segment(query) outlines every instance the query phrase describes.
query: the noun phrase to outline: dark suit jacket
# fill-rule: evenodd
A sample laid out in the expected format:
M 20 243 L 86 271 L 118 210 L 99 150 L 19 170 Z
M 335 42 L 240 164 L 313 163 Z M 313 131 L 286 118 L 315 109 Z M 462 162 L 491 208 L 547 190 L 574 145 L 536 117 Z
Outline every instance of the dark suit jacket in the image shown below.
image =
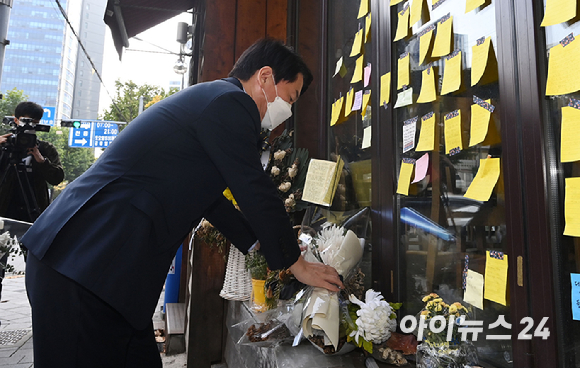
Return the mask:
M 21 240 L 39 260 L 89 289 L 120 312 L 135 328 L 144 328 L 150 321 L 171 261 L 184 237 L 204 216 L 244 253 L 259 238 L 261 247 L 271 269 L 288 267 L 298 259 L 300 251 L 282 202 L 277 195 L 276 188 L 262 168 L 259 155 L 260 116 L 255 102 L 242 89 L 238 79 L 230 78 L 192 86 L 153 105 L 128 125 L 87 172 L 71 183 L 43 213 Z M 239 213 L 222 194 L 226 187 L 230 188 L 243 213 Z

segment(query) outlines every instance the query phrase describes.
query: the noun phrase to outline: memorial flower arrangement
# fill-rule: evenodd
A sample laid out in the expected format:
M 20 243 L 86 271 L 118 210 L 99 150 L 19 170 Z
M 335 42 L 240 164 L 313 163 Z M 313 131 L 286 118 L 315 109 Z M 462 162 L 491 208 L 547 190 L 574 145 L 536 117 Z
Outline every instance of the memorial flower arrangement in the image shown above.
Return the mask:
M 373 353 L 373 344 L 381 344 L 386 341 L 391 337 L 391 333 L 395 331 L 397 326 L 395 311 L 401 307 L 401 304 L 390 303 L 386 302 L 380 292 L 375 292 L 372 288 L 366 291 L 364 303 L 352 294 L 348 297 L 351 303 L 348 308 L 351 319 L 354 321 L 354 327 L 351 323 L 347 329 L 348 335 L 347 341 L 353 341 L 359 347 L 361 347 L 369 353 Z
M 270 155 L 266 171 L 270 176 L 277 188 L 279 197 L 282 199 L 287 212 L 292 212 L 299 211 L 305 208 L 307 204 L 301 200 L 309 161 L 309 155 L 308 150 L 301 148 L 297 149 L 293 148 L 294 139 L 293 135 L 293 131 L 284 130 L 284 132 L 273 140 L 270 149 Z
M 459 368 L 467 368 L 478 363 L 477 351 L 470 341 L 464 341 L 460 338 L 459 327 L 461 321 L 468 317 L 468 309 L 459 302 L 447 305 L 438 294 L 432 293 L 423 298 L 424 307 L 420 313 L 419 317 L 427 322 L 427 327 L 423 331 L 423 342 L 417 348 L 417 368 L 443 368 L 451 366 Z

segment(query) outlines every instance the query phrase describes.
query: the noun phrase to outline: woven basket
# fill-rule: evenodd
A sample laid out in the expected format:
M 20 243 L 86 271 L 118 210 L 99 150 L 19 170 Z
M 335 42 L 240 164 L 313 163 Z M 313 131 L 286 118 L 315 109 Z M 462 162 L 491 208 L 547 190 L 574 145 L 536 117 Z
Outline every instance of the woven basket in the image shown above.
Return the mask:
M 219 295 L 223 298 L 229 300 L 245 301 L 250 299 L 252 292 L 251 276 L 245 266 L 245 257 L 235 246 L 231 245 L 229 251 L 225 277 L 223 287 Z

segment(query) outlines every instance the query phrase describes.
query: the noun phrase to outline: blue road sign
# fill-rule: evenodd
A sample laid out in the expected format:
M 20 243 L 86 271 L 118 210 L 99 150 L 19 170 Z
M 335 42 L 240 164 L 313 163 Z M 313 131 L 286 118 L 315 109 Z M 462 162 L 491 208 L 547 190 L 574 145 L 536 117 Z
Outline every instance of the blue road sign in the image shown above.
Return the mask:
M 108 146 L 116 137 L 119 131 L 117 124 L 105 122 L 93 122 L 94 132 L 94 136 L 93 143 L 94 147 L 100 147 L 104 148 Z
M 69 132 L 69 147 L 93 147 L 93 141 L 92 137 L 93 129 L 91 122 L 82 122 L 80 128 L 71 128 Z
M 95 147 L 104 148 L 108 147 L 118 134 L 119 131 L 118 124 L 105 121 L 84 121 L 80 120 L 80 128 L 71 128 L 69 132 L 69 147 Z
M 40 121 L 40 124 L 43 124 L 53 126 L 55 125 L 55 107 L 44 107 L 44 113 Z

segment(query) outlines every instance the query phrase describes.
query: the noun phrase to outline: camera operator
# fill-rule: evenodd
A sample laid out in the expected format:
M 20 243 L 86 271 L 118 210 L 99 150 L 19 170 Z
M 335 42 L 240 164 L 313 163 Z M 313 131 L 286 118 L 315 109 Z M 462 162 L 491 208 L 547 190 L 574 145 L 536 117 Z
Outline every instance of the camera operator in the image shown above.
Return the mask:
M 2 149 L 0 162 L 4 163 L 0 169 L 0 178 L 4 178 L 0 184 L 0 217 L 4 217 L 33 223 L 43 210 L 47 208 L 50 202 L 50 198 L 47 183 L 57 185 L 63 181 L 64 173 L 57 150 L 51 143 L 37 140 L 37 144 L 31 148 L 16 152 L 12 149 Z M 42 107 L 36 103 L 27 101 L 18 104 L 14 113 L 16 125 L 22 125 L 21 118 L 30 118 L 34 124 L 38 124 L 43 115 L 44 111 Z M 11 170 L 8 164 L 8 155 L 17 155 L 11 158 L 22 162 L 26 169 L 25 175 L 29 184 L 23 183 L 24 187 L 20 185 L 16 170 Z M 0 146 L 6 148 L 9 140 L 13 133 L 0 135 Z M 29 187 L 36 202 L 35 209 L 29 200 L 25 200 L 26 191 Z M 5 269 L 0 267 L 0 297 L 2 288 L 1 282 L 4 276 Z M 8 253 L 0 261 L 6 265 Z

